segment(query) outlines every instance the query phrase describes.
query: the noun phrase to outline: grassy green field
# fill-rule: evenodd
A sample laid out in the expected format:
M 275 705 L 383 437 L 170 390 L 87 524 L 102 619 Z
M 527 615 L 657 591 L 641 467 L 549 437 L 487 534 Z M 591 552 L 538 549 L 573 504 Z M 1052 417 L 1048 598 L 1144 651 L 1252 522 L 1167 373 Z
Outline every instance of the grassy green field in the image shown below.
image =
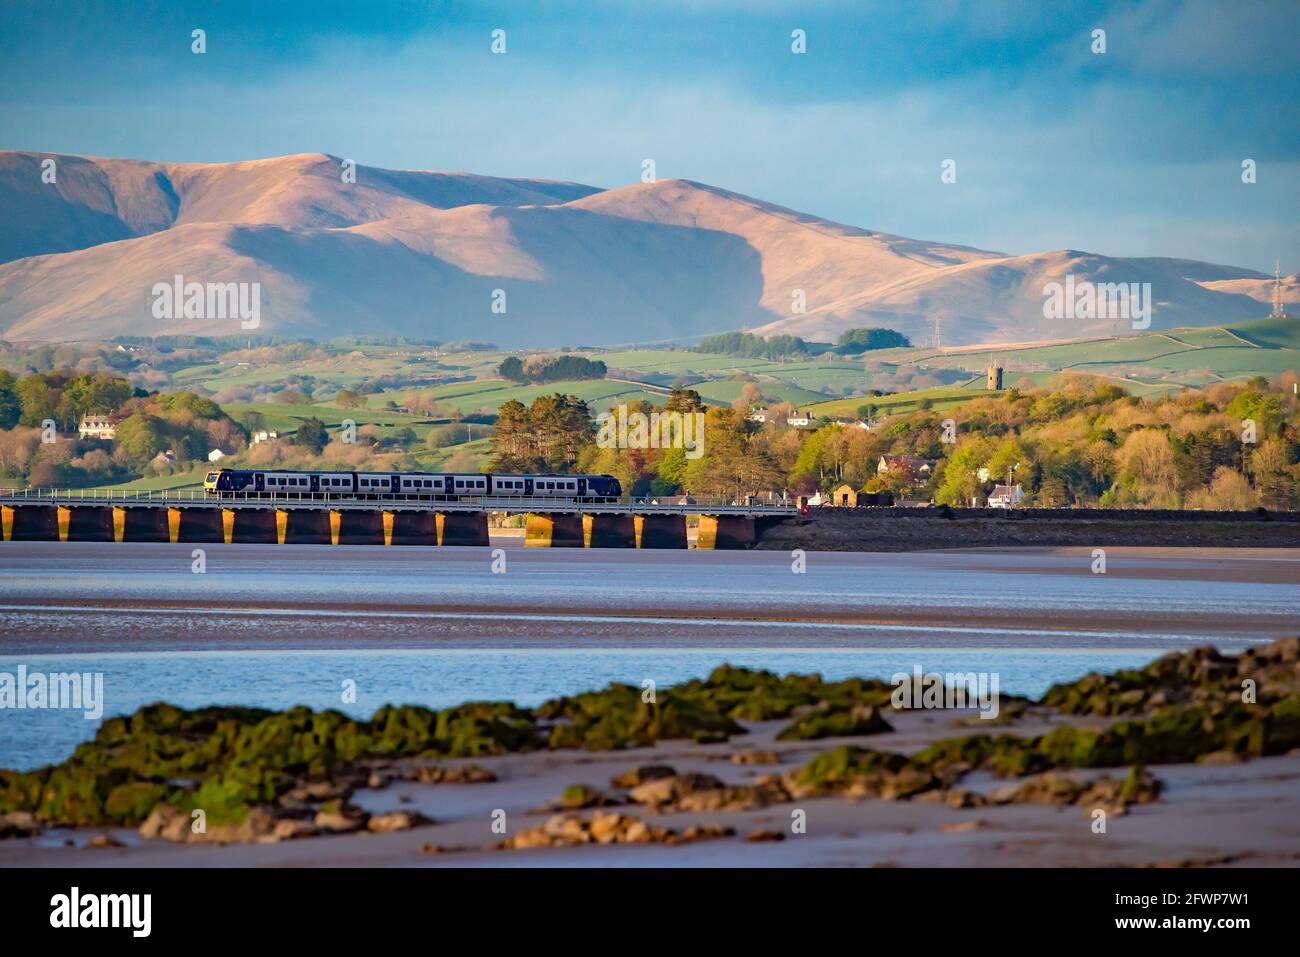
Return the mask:
M 444 408 L 467 414 L 482 410 L 493 413 L 506 402 L 514 400 L 527 405 L 540 396 L 557 394 L 573 395 L 588 402 L 594 412 L 604 411 L 617 405 L 643 399 L 661 403 L 668 390 L 659 387 L 645 386 L 633 382 L 610 380 L 562 381 L 538 385 L 521 385 L 499 379 L 491 379 L 482 381 L 457 383 L 437 387 L 404 389 L 369 397 L 370 406 L 380 405 L 391 398 L 403 405 L 415 394 L 431 396 Z
M 933 410 L 941 410 L 959 405 L 973 398 L 998 394 L 982 388 L 958 386 L 947 386 L 938 388 L 920 390 L 877 397 L 857 397 L 826 402 L 810 407 L 820 417 L 856 417 L 858 408 L 865 404 L 875 405 L 877 415 L 917 411 L 926 402 Z M 982 385 L 984 381 L 982 377 L 976 383 Z
M 234 418 L 247 424 L 250 420 L 249 413 L 255 413 L 261 416 L 265 428 L 285 434 L 294 432 L 304 418 L 313 417 L 320 419 L 328 429 L 337 429 L 345 419 L 352 419 L 358 426 L 372 424 L 378 427 L 381 435 L 407 427 L 426 430 L 431 425 L 449 420 L 417 416 L 383 409 L 363 408 L 347 410 L 329 403 L 298 404 L 276 403 L 228 403 L 222 407 Z
M 730 405 L 751 382 L 768 402 L 784 401 L 824 416 L 856 416 L 859 407 L 870 402 L 881 413 L 912 411 L 927 401 L 935 409 L 946 409 L 975 396 L 985 395 L 983 372 L 990 363 L 1004 366 L 1004 383 L 1049 386 L 1063 371 L 1099 375 L 1141 396 L 1300 368 L 1300 320 L 1263 319 L 1230 326 L 1170 329 L 1130 336 L 959 351 L 918 348 L 878 350 L 853 359 L 834 356 L 802 361 L 777 361 L 692 352 L 684 349 L 570 350 L 607 363 L 608 378 L 524 386 L 497 378 L 497 367 L 508 352 L 447 352 L 427 346 L 337 345 L 315 349 L 300 360 L 247 364 L 206 362 L 174 372 L 173 387 L 196 388 L 212 396 L 228 389 L 249 389 L 273 396 L 294 376 L 313 383 L 317 396 L 365 383 L 400 383 L 364 396 L 364 407 L 348 411 L 330 401 L 311 404 L 225 401 L 223 407 L 246 423 L 250 412 L 260 413 L 266 428 L 290 434 L 306 416 L 316 416 L 334 430 L 346 418 L 377 427 L 382 438 L 409 427 L 419 436 L 412 448 L 425 467 L 436 468 L 457 454 L 483 459 L 489 452 L 485 438 L 431 452 L 422 445 L 428 430 L 453 416 L 492 413 L 510 399 L 527 404 L 539 396 L 556 393 L 580 396 L 597 413 L 637 399 L 660 403 L 673 384 L 686 381 L 711 405 Z M 434 398 L 442 411 L 437 418 L 386 410 L 389 401 L 406 408 L 416 395 Z M 908 381 L 949 381 L 949 385 L 906 391 Z M 419 384 L 436 376 L 464 381 Z M 874 387 L 895 393 L 879 397 L 866 395 Z
M 154 491 L 189 488 L 201 488 L 205 475 L 210 469 L 206 466 L 200 469 L 170 475 L 154 476 L 123 483 L 112 483 L 96 487 L 136 491 Z

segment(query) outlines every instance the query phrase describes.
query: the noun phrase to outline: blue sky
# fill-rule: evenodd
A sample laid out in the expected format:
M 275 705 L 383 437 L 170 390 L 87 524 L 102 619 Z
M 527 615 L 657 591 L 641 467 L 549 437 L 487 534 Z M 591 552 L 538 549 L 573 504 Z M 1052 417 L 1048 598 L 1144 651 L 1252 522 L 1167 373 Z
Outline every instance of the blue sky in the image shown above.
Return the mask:
M 1288 273 L 1300 269 L 1300 70 L 1294 47 L 1300 32 L 1300 4 L 1283 0 L 1104 2 L 767 2 L 763 0 L 529 0 L 512 3 L 352 2 L 89 3 L 7 0 L 0 24 L 0 147 L 174 161 L 224 161 L 321 150 L 371 165 L 559 178 L 612 187 L 638 181 L 643 159 L 654 158 L 659 176 L 703 181 L 852 225 L 1014 253 L 1069 247 L 1113 255 L 1163 255 L 1202 259 L 1270 271 L 1277 256 Z M 207 30 L 207 54 L 190 53 L 190 31 Z M 491 54 L 491 31 L 506 30 L 507 54 Z M 1241 183 L 1241 162 L 1258 162 L 1257 184 Z M 1106 29 L 1106 54 L 1089 51 L 1094 28 Z M 807 54 L 792 54 L 790 33 L 806 30 Z M 943 160 L 956 160 L 957 183 L 939 180 Z

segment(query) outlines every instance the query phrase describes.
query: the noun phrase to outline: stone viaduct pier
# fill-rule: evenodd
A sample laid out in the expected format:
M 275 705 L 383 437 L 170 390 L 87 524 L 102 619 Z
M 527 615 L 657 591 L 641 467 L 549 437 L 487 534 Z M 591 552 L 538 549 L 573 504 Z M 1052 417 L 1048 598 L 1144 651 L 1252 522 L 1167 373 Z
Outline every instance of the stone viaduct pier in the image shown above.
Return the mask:
M 687 548 L 687 515 L 698 515 L 697 549 L 740 549 L 753 547 L 762 528 L 800 514 L 796 505 L 763 505 L 697 501 L 662 503 L 653 499 L 624 499 L 603 504 L 566 499 L 468 498 L 447 502 L 396 495 L 370 500 L 279 493 L 258 498 L 210 497 L 201 491 L 131 492 L 116 490 L 0 490 L 0 537 L 5 541 L 103 541 L 128 542 L 487 546 L 489 513 L 526 514 L 525 544 L 530 547 Z

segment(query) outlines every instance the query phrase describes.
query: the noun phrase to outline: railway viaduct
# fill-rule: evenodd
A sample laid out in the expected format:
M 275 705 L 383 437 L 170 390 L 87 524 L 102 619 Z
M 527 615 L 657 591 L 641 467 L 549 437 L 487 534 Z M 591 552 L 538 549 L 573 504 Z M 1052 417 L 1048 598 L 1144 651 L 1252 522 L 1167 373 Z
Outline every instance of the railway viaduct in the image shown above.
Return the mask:
M 404 499 L 400 496 L 372 501 L 314 499 L 283 494 L 260 499 L 208 498 L 201 492 L 127 492 L 111 490 L 0 490 L 0 532 L 4 541 L 106 541 L 129 542 L 488 546 L 488 513 L 526 514 L 525 544 L 530 547 L 687 548 L 687 515 L 698 515 L 697 549 L 739 549 L 753 547 L 762 528 L 798 514 L 795 505 L 756 505 L 696 502 L 663 504 L 653 500 L 628 500 L 596 504 L 562 499 L 530 500 L 482 498 L 452 502 Z

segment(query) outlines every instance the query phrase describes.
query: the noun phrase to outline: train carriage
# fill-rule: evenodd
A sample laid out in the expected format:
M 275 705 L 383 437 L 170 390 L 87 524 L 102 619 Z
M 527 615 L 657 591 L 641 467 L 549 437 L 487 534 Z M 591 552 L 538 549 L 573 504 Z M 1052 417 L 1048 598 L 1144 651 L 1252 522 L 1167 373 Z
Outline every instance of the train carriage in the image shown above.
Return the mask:
M 348 498 L 365 500 L 404 499 L 447 501 L 469 498 L 571 499 L 598 502 L 615 500 L 623 494 L 618 479 L 608 475 L 364 472 L 218 469 L 207 474 L 204 483 L 205 494 L 217 497 L 255 498 Z

